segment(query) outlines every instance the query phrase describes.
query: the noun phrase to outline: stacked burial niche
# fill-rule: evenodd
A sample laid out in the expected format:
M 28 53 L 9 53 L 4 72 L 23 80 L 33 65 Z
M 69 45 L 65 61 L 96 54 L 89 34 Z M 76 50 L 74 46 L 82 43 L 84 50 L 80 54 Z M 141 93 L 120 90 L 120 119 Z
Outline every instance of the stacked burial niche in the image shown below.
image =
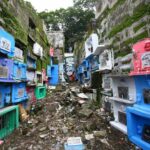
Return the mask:
M 15 68 L 17 71 L 16 65 L 15 67 L 15 62 L 13 59 L 14 56 L 16 56 L 15 53 L 16 52 L 15 45 L 15 40 L 13 36 L 7 32 L 2 28 L 0 28 L 0 109 L 0 121 L 1 119 L 0 126 L 0 137 L 1 139 L 5 137 L 15 130 L 19 125 L 19 119 L 18 106 L 12 106 L 6 107 L 6 106 L 16 102 L 19 98 L 21 102 L 22 101 L 27 99 L 27 95 L 25 94 L 26 92 L 22 87 L 17 88 L 17 92 L 15 86 L 19 84 L 21 86 L 21 84 L 25 84 L 26 83 L 22 83 L 22 79 L 25 80 L 26 78 L 26 76 L 25 75 L 21 73 L 21 75 L 19 79 L 20 80 L 16 80 L 16 72 L 14 72 Z M 20 97 L 21 94 L 22 96 L 22 91 L 20 90 L 24 90 L 23 93 L 25 97 Z M 21 50 L 18 50 L 18 52 L 21 52 Z M 23 70 L 24 73 L 26 71 L 24 70 Z M 18 68 L 20 67 L 19 65 Z M 20 71 L 21 72 L 22 72 L 22 70 Z
M 103 106 L 105 110 L 106 111 L 111 112 L 112 110 L 112 106 L 111 101 L 109 101 L 107 97 L 112 96 L 112 80 L 110 76 L 111 72 L 112 69 L 114 64 L 114 60 L 113 51 L 109 48 L 109 44 L 105 43 L 105 44 L 98 45 L 94 53 L 94 55 L 98 57 L 99 63 L 99 73 L 101 74 L 102 78 L 102 90 L 101 92 L 102 96 L 102 100 Z
M 130 76 L 134 78 L 135 85 L 136 91 L 136 105 L 135 103 L 133 107 L 128 107 L 127 110 L 127 122 L 128 136 L 130 140 L 131 141 L 139 147 L 144 150 L 146 150 L 150 149 L 150 38 L 148 38 L 140 41 L 133 45 L 132 49 L 133 51 L 133 69 L 130 73 Z
M 36 84 L 35 93 L 36 99 L 39 100 L 45 97 L 46 95 L 46 87 L 43 83 L 43 81 L 42 72 L 40 71 L 36 71 L 35 74 L 35 80 Z M 35 42 L 33 46 L 33 53 L 40 59 L 44 58 L 43 57 L 43 49 L 41 45 L 36 42 Z
M 132 54 L 129 54 L 123 57 L 119 57 L 114 60 L 114 67 L 111 74 L 112 84 L 112 88 L 113 96 L 106 98 L 113 103 L 113 111 L 115 120 L 110 122 L 111 125 L 122 132 L 126 134 L 127 134 L 127 125 L 126 112 L 126 108 L 129 106 L 133 106 L 133 105 L 136 101 L 136 92 L 135 85 L 133 77 L 129 76 L 128 73 L 129 72 L 132 65 Z

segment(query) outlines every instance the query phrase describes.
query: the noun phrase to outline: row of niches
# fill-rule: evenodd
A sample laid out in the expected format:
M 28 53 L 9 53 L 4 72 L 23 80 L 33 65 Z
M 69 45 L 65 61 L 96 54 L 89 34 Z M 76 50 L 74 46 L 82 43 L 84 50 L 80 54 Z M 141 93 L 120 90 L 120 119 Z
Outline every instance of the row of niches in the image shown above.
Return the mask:
M 110 17 L 106 17 L 102 20 L 100 22 L 100 29 L 98 29 L 98 34 L 100 35 L 101 39 L 112 39 L 117 35 L 120 39 L 120 41 L 122 41 L 135 36 L 141 32 L 143 32 L 140 30 L 148 30 L 149 19 L 148 12 L 149 9 L 148 8 L 149 4 L 145 2 L 141 3 L 141 0 L 138 5 L 131 8 L 132 11 L 134 8 L 135 7 L 135 10 L 133 15 L 126 15 L 128 14 L 123 15 L 123 18 L 117 23 L 118 22 L 114 22 L 115 26 L 114 26 L 111 24 L 114 20 L 114 18 L 113 16 L 111 20 Z M 142 13 L 138 15 L 139 11 L 140 13 L 142 10 Z M 123 11 L 126 13 L 129 11 Z M 114 17 L 116 18 L 118 19 L 118 17 Z M 121 14 L 123 14 L 122 12 Z M 98 23 L 98 20 L 97 21 Z
M 110 124 L 117 129 L 128 135 L 130 140 L 141 148 L 146 149 L 146 150 L 150 148 L 149 136 L 150 122 L 149 117 L 150 111 L 149 113 L 150 101 L 150 66 L 150 38 L 146 38 L 136 43 L 132 46 L 132 53 L 127 55 L 123 57 L 119 57 L 114 60 L 112 52 L 106 44 L 98 45 L 94 53 L 85 58 L 78 68 L 78 79 L 81 84 L 88 84 L 88 82 L 92 84 L 92 72 L 99 72 L 99 76 L 102 75 L 102 88 L 101 92 L 102 96 L 102 101 L 104 108 L 109 107 L 107 110 L 112 111 L 114 115 L 114 121 L 110 121 Z M 97 80 L 97 84 L 101 84 L 100 81 Z M 98 56 L 96 59 L 96 54 Z M 99 62 L 96 60 L 99 59 Z
M 34 44 L 33 49 L 34 56 L 27 55 L 26 62 L 25 64 L 24 59 L 23 51 L 19 48 L 15 47 L 15 41 L 14 37 L 3 29 L 1 27 L 0 32 L 0 83 L 0 87 L 1 85 L 0 92 L 1 97 L 0 101 L 1 105 L 1 108 L 11 104 L 17 103 L 28 102 L 32 102 L 32 97 L 30 97 L 30 95 L 34 95 L 37 99 L 40 99 L 46 96 L 46 92 L 47 82 L 48 80 L 46 74 L 46 70 L 44 69 L 40 72 L 35 69 L 37 69 L 36 58 L 35 56 L 38 56 L 38 58 L 42 58 L 42 56 L 43 48 L 37 43 Z M 27 88 L 33 88 L 33 90 L 27 90 Z M 41 96 L 40 94 L 41 91 Z
M 128 0 L 126 1 L 121 5 L 117 7 L 115 11 L 108 15 L 107 19 L 109 20 L 108 24 L 108 28 L 111 28 L 119 24 L 120 24 L 120 23 L 124 18 L 126 16 L 132 16 L 134 11 L 137 7 L 146 3 L 147 2 L 145 2 L 141 0 L 137 0 L 136 2 L 132 2 L 132 0 Z
M 37 102 L 37 101 L 42 99 L 46 97 L 47 81 L 46 70 L 44 69 L 43 68 L 41 72 L 37 71 L 36 56 L 39 58 L 42 58 L 43 53 L 42 55 L 43 50 L 41 46 L 37 43 L 34 44 L 33 49 L 33 54 L 35 54 L 35 56 L 30 54 L 31 52 L 28 51 L 27 56 L 22 53 L 24 52 L 20 47 L 21 47 L 25 47 L 19 44 L 19 49 L 16 45 L 17 44 L 13 36 L 4 30 L 5 29 L 0 28 L 0 116 L 1 120 L 0 125 L 0 138 L 2 139 L 7 136 L 12 132 L 19 126 L 19 110 L 22 109 L 30 110 L 32 106 L 34 106 Z
M 132 24 L 131 26 L 124 29 L 120 32 L 116 34 L 112 37 L 110 38 L 112 39 L 109 39 L 110 42 L 113 43 L 114 47 L 117 47 L 122 43 L 126 41 L 131 38 L 133 38 L 145 32 L 148 32 L 149 28 L 148 25 L 149 27 L 149 18 L 150 20 L 149 16 L 145 16 L 138 21 Z M 107 34 L 108 36 L 108 31 L 106 32 L 105 30 L 107 29 L 101 30 L 103 29 L 99 30 L 98 28 L 98 33 L 100 36 L 101 41 L 103 38 L 105 42 L 107 38 L 108 39 Z
M 148 5 L 148 2 L 147 4 L 146 0 L 145 1 L 139 0 L 134 1 L 132 0 L 122 0 L 120 3 L 118 0 L 112 8 L 109 8 L 107 4 L 105 4 L 106 3 L 108 3 L 106 2 L 104 2 L 104 6 L 105 7 L 101 10 L 103 10 L 99 17 L 98 16 L 97 20 L 101 19 L 101 17 L 105 16 L 105 18 L 102 18 L 104 19 L 106 18 L 108 21 L 108 29 L 110 29 L 115 26 L 119 24 L 124 18 L 126 16 L 132 16 L 134 12 L 137 8 L 141 6 L 142 7 L 144 5 Z M 108 2 L 110 4 L 112 2 Z
M 1 27 L 0 30 L 0 37 L 1 43 L 0 48 L 0 52 L 8 56 L 8 57 L 19 59 L 19 61 L 25 62 L 24 61 L 23 52 L 24 51 L 16 47 L 15 46 L 15 40 L 13 36 L 6 31 Z M 33 47 L 33 51 L 34 55 L 35 55 L 41 58 L 43 57 L 43 50 L 42 46 L 39 45 L 41 44 L 35 43 L 34 43 Z

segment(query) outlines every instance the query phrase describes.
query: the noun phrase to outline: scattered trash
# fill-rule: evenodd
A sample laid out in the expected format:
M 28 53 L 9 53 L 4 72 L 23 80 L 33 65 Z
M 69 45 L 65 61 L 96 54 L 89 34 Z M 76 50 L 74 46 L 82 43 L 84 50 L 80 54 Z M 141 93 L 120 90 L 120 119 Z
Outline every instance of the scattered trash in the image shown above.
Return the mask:
M 95 108 L 95 104 L 93 101 L 84 99 L 79 97 L 70 90 L 74 87 L 76 94 L 76 89 L 80 89 L 80 87 L 76 86 L 71 86 L 71 89 L 68 85 L 64 85 L 66 86 L 66 90 L 62 91 L 54 91 L 46 98 L 39 101 L 31 107 L 30 113 L 30 117 L 25 121 L 21 122 L 20 127 L 16 131 L 6 138 L 4 143 L 1 146 L 5 149 L 11 150 L 14 149 L 27 149 L 32 150 L 41 149 L 62 150 L 60 149 L 71 150 L 73 148 L 76 150 L 85 150 L 83 149 L 91 150 L 89 149 L 98 150 L 101 148 L 101 150 L 119 149 L 126 150 L 122 149 L 122 145 L 127 149 L 131 149 L 134 150 L 134 145 L 129 142 L 126 138 L 126 136 L 115 130 L 111 127 L 107 121 L 110 119 L 110 114 L 108 114 L 100 108 Z M 119 142 L 117 141 L 121 141 L 122 144 L 115 144 Z
M 44 131 L 48 128 L 47 127 L 43 127 L 39 129 L 40 132 Z
M 67 140 L 67 144 L 70 145 L 78 145 L 82 144 L 82 142 L 81 137 L 69 137 Z
M 105 137 L 107 134 L 106 130 L 101 130 L 103 131 L 96 131 L 92 132 L 94 133 L 94 136 L 99 137 Z
M 48 89 L 52 90 L 56 89 L 56 86 L 48 86 Z
M 77 96 L 84 99 L 88 99 L 88 95 L 87 97 L 84 93 L 79 93 L 81 94 L 77 94 Z
M 71 92 L 79 93 L 80 92 L 79 88 L 73 87 L 71 88 Z
M 28 124 L 32 124 L 32 120 L 28 120 Z
M 40 138 L 42 138 L 42 139 L 48 136 L 50 134 L 46 133 L 48 134 L 42 134 L 41 133 Z
M 29 118 L 29 114 L 28 116 L 27 113 L 23 106 L 20 104 L 19 103 L 19 107 L 20 117 L 21 121 L 25 121 Z
M 88 140 L 94 139 L 94 135 L 92 134 L 87 134 L 86 136 L 85 134 L 85 139 Z
M 100 111 L 102 112 L 106 111 L 102 108 L 100 108 Z
M 81 140 L 81 137 L 70 137 L 67 139 L 67 143 L 64 144 L 64 149 L 67 150 L 74 150 L 72 149 L 77 150 L 84 150 L 84 146 Z
M 63 128 L 62 126 L 62 130 L 64 134 L 67 134 L 68 133 L 68 129 L 65 125 Z

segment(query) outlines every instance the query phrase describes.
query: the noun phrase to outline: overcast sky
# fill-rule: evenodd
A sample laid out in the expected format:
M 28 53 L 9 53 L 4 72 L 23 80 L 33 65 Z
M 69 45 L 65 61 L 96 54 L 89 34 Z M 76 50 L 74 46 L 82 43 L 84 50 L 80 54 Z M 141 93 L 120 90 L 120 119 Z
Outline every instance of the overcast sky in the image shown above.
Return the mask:
M 48 10 L 55 10 L 61 8 L 66 8 L 73 5 L 73 0 L 24 0 L 27 1 L 31 2 L 35 9 L 39 12 L 43 11 L 47 9 Z

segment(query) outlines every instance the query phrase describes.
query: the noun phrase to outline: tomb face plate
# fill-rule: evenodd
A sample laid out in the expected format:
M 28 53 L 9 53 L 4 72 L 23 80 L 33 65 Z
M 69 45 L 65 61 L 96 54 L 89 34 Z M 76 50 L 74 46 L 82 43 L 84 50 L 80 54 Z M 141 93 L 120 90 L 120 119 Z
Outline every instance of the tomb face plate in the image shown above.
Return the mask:
M 150 74 L 150 38 L 148 38 L 143 40 L 142 40 L 133 45 L 132 50 L 133 48 L 133 69 L 130 74 L 131 75 L 139 75 Z
M 15 50 L 14 57 L 19 60 L 23 62 L 23 58 L 24 60 L 23 55 L 23 50 L 19 49 L 20 48 L 15 47 Z
M 15 41 L 13 36 L 4 30 L 2 29 L 0 29 L 0 52 L 4 54 L 6 54 L 11 57 L 15 56 L 14 55 L 15 45 Z
M 24 83 L 14 83 L 12 86 L 12 103 L 16 103 L 21 102 L 28 99 L 27 93 L 26 90 L 26 84 Z
M 11 85 L 3 83 L 1 83 L 0 86 L 0 108 L 3 108 L 5 105 L 6 104 L 10 103 L 11 97 Z
M 13 68 L 13 79 L 16 80 L 26 80 L 27 79 L 26 74 L 27 67 L 26 64 L 23 63 L 18 61 L 14 61 Z
M 100 63 L 99 68 L 100 71 L 107 70 L 111 70 L 113 66 L 113 58 L 112 51 L 110 50 L 104 50 L 99 56 L 99 65 Z
M 141 110 L 137 105 L 133 107 L 128 107 L 127 110 L 127 122 L 128 136 L 130 141 L 131 141 L 139 147 L 144 150 L 146 150 L 150 149 L 150 113 L 149 109 L 145 110 L 145 112 L 142 108 Z
M 27 78 L 28 84 L 35 84 L 35 79 L 36 81 L 35 76 L 36 78 L 35 71 L 31 71 L 27 70 Z
M 36 69 L 36 61 L 32 58 L 28 56 L 27 59 L 27 67 L 30 69 Z
M 13 79 L 12 72 L 13 74 L 13 60 L 5 58 L 0 58 L 0 82 L 6 82 L 14 80 Z
M 136 100 L 136 89 L 134 81 L 135 80 L 131 77 L 115 77 L 111 79 L 113 80 L 112 81 L 113 97 L 116 98 L 114 97 L 118 98 L 131 101 L 135 102 Z

